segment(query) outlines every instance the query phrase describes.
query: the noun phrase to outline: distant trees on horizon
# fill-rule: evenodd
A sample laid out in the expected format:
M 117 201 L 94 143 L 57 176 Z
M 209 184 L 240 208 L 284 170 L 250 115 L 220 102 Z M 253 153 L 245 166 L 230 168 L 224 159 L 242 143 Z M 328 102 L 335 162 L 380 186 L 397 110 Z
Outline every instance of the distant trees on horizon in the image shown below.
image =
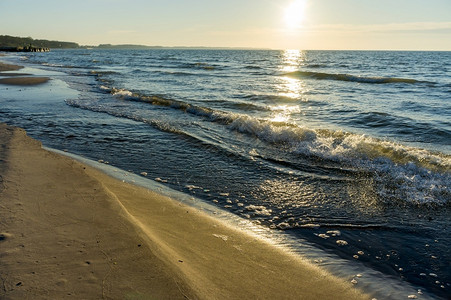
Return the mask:
M 76 43 L 72 42 L 54 41 L 47 40 L 41 39 L 34 39 L 30 37 L 17 37 L 6 35 L 0 35 L 0 47 L 26 47 L 49 48 L 57 49 L 76 48 L 81 47 Z

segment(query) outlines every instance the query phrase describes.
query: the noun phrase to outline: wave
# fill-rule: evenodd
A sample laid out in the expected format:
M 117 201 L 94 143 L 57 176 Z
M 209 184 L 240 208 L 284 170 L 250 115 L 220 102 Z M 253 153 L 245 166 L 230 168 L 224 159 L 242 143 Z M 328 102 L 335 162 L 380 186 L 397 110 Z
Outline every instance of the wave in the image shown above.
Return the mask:
M 334 160 L 334 157 L 353 157 L 356 153 L 349 152 L 349 150 L 359 150 L 360 156 L 372 159 L 379 157 L 387 157 L 399 164 L 404 164 L 412 161 L 420 165 L 435 171 L 451 171 L 451 156 L 432 152 L 370 137 L 345 132 L 322 129 L 313 129 L 305 128 L 295 124 L 261 119 L 242 114 L 222 111 L 200 106 L 177 100 L 169 99 L 158 96 L 146 96 L 123 89 L 109 88 L 102 85 L 101 89 L 110 93 L 114 96 L 126 100 L 144 102 L 154 105 L 171 107 L 194 115 L 207 117 L 212 121 L 222 123 L 229 126 L 232 130 L 251 135 L 273 144 L 281 144 L 298 145 L 302 142 L 309 143 L 316 148 L 311 147 L 309 154 L 313 155 L 321 153 L 329 153 L 328 159 Z M 324 152 L 325 148 L 329 150 Z M 321 154 L 322 157 L 327 157 Z
M 178 76 L 199 76 L 198 74 L 186 72 L 180 72 L 182 71 L 177 72 L 165 71 L 159 71 L 155 73 L 160 73 L 169 75 Z
M 308 65 L 307 66 L 307 67 L 312 68 L 325 68 L 329 66 L 325 64 L 310 64 Z
M 243 67 L 246 69 L 257 70 L 263 69 L 262 67 L 255 65 L 248 65 Z
M 261 94 L 254 94 L 236 95 L 235 98 L 240 98 L 245 99 L 249 101 L 253 101 L 273 104 L 276 103 L 287 103 L 291 104 L 295 101 L 292 97 L 284 95 L 276 94 L 263 94 L 259 93 Z M 315 100 L 313 100 L 309 99 L 308 101 L 311 106 L 320 106 L 327 105 L 327 102 L 322 102 Z M 303 98 L 299 99 L 296 100 L 300 100 L 304 102 L 307 100 Z
M 242 111 L 244 110 L 249 111 L 269 111 L 271 110 L 270 107 L 266 106 L 258 105 L 252 103 L 244 102 L 240 102 L 226 101 L 223 106 L 227 106 L 238 109 Z
M 206 63 L 200 62 L 196 62 L 198 63 L 186 63 L 181 66 L 178 66 L 178 67 L 190 69 L 201 69 L 205 70 L 210 71 L 218 69 L 219 66 L 215 65 L 211 65 Z
M 60 64 L 44 62 L 39 64 L 42 66 L 54 68 L 61 69 L 59 68 L 74 69 L 84 69 L 84 67 L 83 66 L 71 65 Z
M 272 110 L 270 105 L 266 105 L 262 104 L 248 102 L 244 101 L 239 101 L 240 97 L 235 97 L 239 100 L 204 100 L 201 102 L 207 104 L 211 103 L 214 105 L 219 105 L 222 107 L 228 108 L 232 110 L 245 111 L 262 111 L 267 112 Z
M 64 67 L 68 67 L 62 64 L 54 64 L 45 62 L 40 64 L 44 66 L 56 67 L 60 68 Z
M 369 77 L 359 76 L 347 74 L 339 74 L 327 73 L 304 71 L 296 71 L 294 72 L 282 74 L 284 76 L 300 78 L 311 78 L 319 80 L 330 80 L 343 81 L 363 83 L 376 84 L 392 84 L 397 83 L 412 84 L 425 83 L 434 84 L 428 81 L 423 81 L 412 79 L 407 78 L 385 77 Z
M 92 70 L 88 73 L 95 76 L 110 75 L 118 74 L 118 72 L 114 71 L 108 71 L 104 70 L 106 71 L 98 70 Z
M 239 116 L 229 125 L 231 129 L 254 136 L 268 143 L 283 145 L 285 149 L 302 157 L 310 157 L 318 161 L 332 161 L 345 168 L 351 166 L 365 174 L 371 174 L 373 181 L 373 187 L 382 202 L 388 204 L 399 203 L 418 205 L 451 205 L 451 156 L 440 153 L 436 153 L 422 149 L 407 146 L 366 136 L 336 131 L 304 128 L 290 124 L 275 124 L 269 121 L 260 120 L 246 116 Z
M 304 128 L 295 124 L 274 122 L 267 120 L 262 120 L 242 115 L 240 116 L 236 115 L 230 125 L 231 128 L 237 131 L 255 136 L 262 140 L 274 144 L 282 144 L 294 147 L 295 151 L 306 155 L 319 157 L 333 161 L 350 161 L 354 159 L 359 159 L 374 160 L 378 158 L 387 158 L 397 164 L 406 164 L 412 162 L 422 167 L 439 172 L 447 172 L 451 171 L 451 156 L 422 149 L 407 146 L 366 136 L 346 132 L 323 129 L 316 129 Z
M 407 135 L 415 137 L 424 141 L 442 144 L 444 139 L 447 141 L 451 140 L 451 131 L 446 129 L 446 125 L 442 127 L 434 126 L 430 123 L 418 121 L 411 118 L 380 112 L 362 112 L 360 113 L 354 113 L 354 116 L 347 119 L 345 123 L 349 124 L 352 126 L 356 124 L 360 127 L 373 128 L 380 128 L 381 132 L 388 134 L 396 133 L 400 135 Z
M 228 130 L 247 135 L 296 155 L 303 160 L 307 159 L 326 164 L 332 164 L 345 169 L 351 167 L 364 174 L 371 174 L 373 187 L 383 203 L 401 202 L 416 205 L 451 205 L 451 155 L 408 146 L 386 140 L 340 131 L 307 128 L 294 124 L 261 119 L 242 114 L 222 111 L 204 107 L 177 100 L 169 99 L 158 96 L 141 95 L 124 89 L 109 88 L 102 86 L 103 90 L 122 100 L 133 101 L 167 107 L 204 118 L 205 120 L 226 126 Z M 136 115 L 130 115 L 123 112 L 111 112 L 114 108 L 97 107 L 88 109 L 110 113 L 118 116 L 125 117 L 151 124 L 162 130 L 177 133 L 182 132 L 175 127 L 167 122 L 151 121 Z M 81 107 L 80 103 L 67 103 L 71 105 Z

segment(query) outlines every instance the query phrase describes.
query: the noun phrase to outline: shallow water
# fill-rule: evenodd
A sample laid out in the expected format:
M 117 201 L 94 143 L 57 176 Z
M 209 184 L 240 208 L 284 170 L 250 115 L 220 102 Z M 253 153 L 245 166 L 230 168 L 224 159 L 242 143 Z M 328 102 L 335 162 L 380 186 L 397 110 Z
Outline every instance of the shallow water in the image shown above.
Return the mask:
M 429 296 L 446 299 L 449 295 L 451 278 L 449 268 L 451 239 L 447 233 L 451 219 L 451 118 L 451 52 L 278 51 L 188 50 L 161 49 L 157 50 L 67 50 L 48 53 L 22 54 L 6 58 L 37 69 L 54 79 L 45 86 L 15 89 L 0 86 L 0 121 L 26 128 L 30 135 L 41 140 L 46 146 L 63 149 L 140 174 L 142 172 L 166 186 L 196 197 L 274 231 L 282 231 L 291 238 L 290 247 L 301 249 L 305 241 L 330 254 L 394 281 L 401 281 L 423 291 L 418 298 Z

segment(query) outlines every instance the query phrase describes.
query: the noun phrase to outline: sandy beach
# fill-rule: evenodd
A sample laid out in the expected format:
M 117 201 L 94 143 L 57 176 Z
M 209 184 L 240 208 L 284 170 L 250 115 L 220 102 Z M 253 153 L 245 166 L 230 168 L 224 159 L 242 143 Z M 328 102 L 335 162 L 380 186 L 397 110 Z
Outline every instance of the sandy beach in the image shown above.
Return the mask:
M 0 128 L 1 156 L 1 238 L 2 250 L 0 262 L 2 283 L 1 298 L 6 299 L 58 299 L 69 298 L 98 299 L 102 298 L 121 299 L 328 299 L 366 299 L 353 285 L 333 277 L 322 270 L 258 239 L 232 228 L 192 208 L 143 188 L 120 182 L 98 171 L 67 158 L 42 149 L 39 142 L 28 137 L 24 130 L 2 124 Z
M 1 299 L 265 299 L 368 299 L 352 283 L 336 278 L 317 266 L 311 264 L 241 230 L 232 227 L 198 210 L 152 191 L 114 179 L 97 170 L 66 157 L 42 149 L 40 142 L 28 137 L 23 129 L 0 124 L 0 225 L 0 275 L 2 282 Z M 2 70 L 12 71 L 16 67 L 2 64 Z
M 2 63 L 0 61 L 0 84 L 15 85 L 25 86 L 42 84 L 46 82 L 51 78 L 45 77 L 30 77 L 31 74 L 21 73 L 7 73 L 10 71 L 16 71 L 21 69 L 24 67 L 20 66 Z
M 2 191 L 0 195 L 1 211 L 1 271 L 2 287 L 0 299 L 61 299 L 65 298 L 88 299 L 114 298 L 119 299 L 138 297 L 139 299 L 154 298 L 193 298 L 194 293 L 177 274 L 170 272 L 165 263 L 152 253 L 117 201 L 100 182 L 86 173 L 85 167 L 68 159 L 42 150 L 39 142 L 29 139 L 22 130 L 1 125 L 1 161 Z
M 9 71 L 14 71 L 22 69 L 23 67 L 21 66 L 9 64 L 4 63 L 0 62 L 0 72 Z

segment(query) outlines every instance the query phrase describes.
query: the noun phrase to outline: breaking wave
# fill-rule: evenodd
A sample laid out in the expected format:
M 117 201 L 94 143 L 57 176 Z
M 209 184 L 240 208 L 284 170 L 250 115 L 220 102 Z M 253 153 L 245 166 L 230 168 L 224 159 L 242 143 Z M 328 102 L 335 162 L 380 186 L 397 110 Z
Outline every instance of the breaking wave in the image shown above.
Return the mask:
M 330 80 L 343 81 L 363 83 L 376 84 L 390 84 L 399 83 L 410 84 L 427 83 L 432 84 L 432 82 L 416 80 L 407 78 L 385 77 L 369 77 L 359 76 L 347 74 L 335 74 L 318 72 L 302 71 L 293 72 L 282 74 L 284 76 L 299 78 L 311 78 L 319 80 Z
M 128 101 L 137 101 L 170 108 L 201 117 L 205 120 L 226 126 L 230 130 L 247 135 L 296 155 L 301 159 L 306 158 L 335 164 L 342 168 L 352 167 L 365 173 L 370 173 L 374 181 L 375 189 L 383 201 L 389 203 L 395 200 L 401 200 L 407 203 L 418 205 L 428 204 L 447 205 L 451 204 L 451 155 L 408 146 L 390 141 L 347 132 L 324 129 L 315 129 L 307 128 L 294 124 L 261 119 L 242 114 L 222 111 L 191 104 L 183 101 L 168 99 L 158 96 L 141 95 L 127 90 L 111 88 L 101 86 L 104 91 L 110 93 L 116 98 Z M 138 116 L 131 116 L 120 113 L 121 116 L 152 124 L 158 122 L 146 120 Z M 177 133 L 176 126 L 165 124 L 163 130 L 168 130 L 167 126 L 172 127 L 169 131 Z M 80 105 L 73 102 L 67 102 L 71 105 L 81 107 Z M 102 111 L 102 108 L 96 108 L 95 111 Z

